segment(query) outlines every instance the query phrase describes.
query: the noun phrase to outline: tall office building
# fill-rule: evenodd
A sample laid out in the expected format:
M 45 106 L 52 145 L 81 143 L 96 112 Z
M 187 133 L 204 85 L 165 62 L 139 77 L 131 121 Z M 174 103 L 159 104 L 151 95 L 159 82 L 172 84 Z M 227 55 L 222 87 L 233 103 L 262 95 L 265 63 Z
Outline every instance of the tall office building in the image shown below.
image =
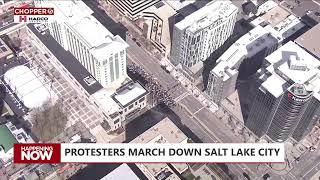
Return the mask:
M 55 11 L 55 20 L 48 24 L 50 33 L 58 43 L 62 45 L 65 50 L 69 50 L 94 77 L 105 87 L 110 86 L 120 86 L 127 76 L 126 69 L 126 49 L 128 46 L 126 42 L 118 35 L 115 36 L 110 32 L 96 19 L 91 15 L 93 12 L 84 2 L 76 0 L 71 1 L 37 1 L 35 6 L 54 7 Z
M 291 137 L 298 141 L 299 141 L 311 131 L 319 117 L 320 109 L 320 69 L 320 62 L 314 57 L 308 53 L 296 44 L 291 41 L 289 42 L 267 57 L 265 59 L 264 65 L 257 73 L 258 80 L 261 85 L 260 86 L 257 94 L 252 106 L 246 125 L 251 130 L 260 137 L 266 134 L 269 137 L 274 141 L 281 142 L 285 141 Z
M 219 104 L 221 100 L 227 97 L 235 91 L 236 82 L 238 78 L 240 65 L 245 66 L 245 72 L 239 72 L 247 76 L 254 73 L 261 67 L 263 59 L 269 54 L 276 50 L 278 46 L 281 42 L 281 38 L 278 34 L 273 28 L 269 26 L 263 27 L 259 25 L 236 41 L 230 48 L 228 48 L 216 62 L 217 64 L 211 71 L 209 75 L 207 88 L 206 92 L 211 98 L 215 103 Z
M 123 14 L 130 18 L 131 20 L 135 20 L 141 16 L 143 11 L 147 9 L 149 7 L 161 1 L 159 0 L 107 0 L 107 2 L 117 8 L 118 11 Z
M 186 17 L 181 21 L 175 24 L 173 30 L 172 47 L 170 60 L 176 65 L 181 64 L 186 67 L 190 68 L 196 64 L 205 60 L 227 40 L 231 36 L 235 24 L 236 18 L 238 11 L 237 7 L 232 4 L 231 1 L 224 0 L 222 1 L 214 1 L 210 2 L 200 9 L 190 15 Z

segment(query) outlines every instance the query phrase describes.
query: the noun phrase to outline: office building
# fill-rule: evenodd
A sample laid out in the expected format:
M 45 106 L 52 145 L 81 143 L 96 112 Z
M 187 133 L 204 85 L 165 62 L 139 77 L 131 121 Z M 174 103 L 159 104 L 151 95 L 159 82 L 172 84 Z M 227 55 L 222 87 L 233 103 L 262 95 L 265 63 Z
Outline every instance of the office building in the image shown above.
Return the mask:
M 116 0 L 107 0 L 107 2 L 115 7 L 121 14 L 126 15 L 129 19 L 134 20 L 138 19 L 147 8 L 161 1 L 159 0 L 126 0 L 122 1 Z
M 248 118 L 245 125 L 254 132 L 259 137 L 266 135 L 274 141 L 279 142 L 285 141 L 291 137 L 298 141 L 299 141 L 310 132 L 318 118 L 319 112 L 320 98 L 319 94 L 320 88 L 320 62 L 314 57 L 290 40 L 289 42 L 278 49 L 278 50 L 266 57 L 263 67 L 257 72 L 257 78 L 260 86 L 254 101 Z
M 50 32 L 56 41 L 60 44 L 67 50 L 71 52 L 92 75 L 96 80 L 100 82 L 103 87 L 108 87 L 112 86 L 119 87 L 126 78 L 127 77 L 126 68 L 126 49 L 128 46 L 126 42 L 118 35 L 115 36 L 108 30 L 96 19 L 91 14 L 94 12 L 81 1 L 37 1 L 36 6 L 55 7 L 55 21 L 51 22 L 48 24 Z
M 184 67 L 191 68 L 197 64 L 203 62 L 229 38 L 231 34 L 232 34 L 238 11 L 237 7 L 232 4 L 231 1 L 212 1 L 174 25 L 173 32 L 171 55 L 170 59 L 173 64 L 176 65 L 180 64 Z
M 239 69 L 240 65 L 244 67 L 244 71 L 240 72 L 240 76 L 248 76 L 255 73 L 261 66 L 263 59 L 269 54 L 276 50 L 281 41 L 281 37 L 272 27 L 268 26 L 265 27 L 257 26 L 238 40 L 229 48 L 222 55 L 216 62 L 217 64 L 211 71 L 209 75 L 207 88 L 206 92 L 211 98 L 215 103 L 220 104 L 220 101 L 228 96 L 235 91 L 236 82 L 238 78 L 239 74 Z

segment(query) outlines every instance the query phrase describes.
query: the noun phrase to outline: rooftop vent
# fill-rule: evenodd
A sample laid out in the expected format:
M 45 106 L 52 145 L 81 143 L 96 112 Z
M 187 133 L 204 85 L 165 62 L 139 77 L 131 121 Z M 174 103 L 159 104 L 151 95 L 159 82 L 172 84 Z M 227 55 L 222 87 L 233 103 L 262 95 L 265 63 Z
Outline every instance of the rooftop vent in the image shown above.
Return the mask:
M 90 86 L 94 84 L 95 82 L 96 84 L 96 80 L 91 76 L 88 76 L 83 79 L 86 83 L 89 87 Z

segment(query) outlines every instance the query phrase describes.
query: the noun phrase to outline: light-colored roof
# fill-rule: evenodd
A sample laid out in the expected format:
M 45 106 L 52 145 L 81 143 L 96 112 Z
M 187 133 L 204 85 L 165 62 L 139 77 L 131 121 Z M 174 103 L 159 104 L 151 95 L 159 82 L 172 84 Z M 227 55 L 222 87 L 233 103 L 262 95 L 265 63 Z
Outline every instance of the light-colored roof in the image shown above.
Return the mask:
M 295 42 L 301 46 L 302 47 L 309 51 L 309 52 L 313 54 L 320 59 L 320 45 L 318 41 L 314 39 L 316 38 L 314 37 L 318 37 L 320 34 L 320 23 L 318 24 L 295 40 Z
M 136 82 L 136 83 L 131 84 L 124 88 L 122 88 L 115 93 L 114 97 L 122 106 L 125 106 L 132 101 L 136 99 L 147 92 L 140 84 Z
M 111 98 L 111 95 L 115 92 L 113 91 L 108 90 L 104 88 L 91 95 L 95 100 L 95 101 L 104 112 L 108 112 L 108 115 L 119 112 L 121 109 L 119 105 Z
M 188 138 L 187 137 L 168 117 L 165 118 L 158 123 L 140 135 L 130 142 L 131 143 L 179 143 L 184 141 Z
M 202 29 L 209 26 L 217 21 L 217 20 L 227 18 L 233 13 L 238 10 L 236 6 L 231 3 L 233 2 L 230 1 L 225 0 L 221 1 L 214 1 L 210 2 L 200 9 L 190 15 L 186 17 L 181 21 L 174 25 L 179 29 L 187 29 L 192 32 L 196 32 L 197 30 Z
M 263 19 L 267 22 L 273 27 L 278 24 L 278 23 L 282 21 L 290 15 L 290 13 L 280 6 L 276 5 L 278 6 L 275 6 L 275 7 L 268 11 L 263 15 L 260 17 Z
M 127 164 L 122 164 L 111 172 L 102 178 L 100 179 L 103 180 L 139 180 L 138 176 L 135 174 Z
M 77 32 L 83 38 L 89 43 L 91 47 L 97 47 L 101 45 L 102 44 L 106 43 L 108 44 L 112 42 L 113 34 L 109 31 L 97 20 L 92 16 L 87 16 L 83 18 L 82 19 L 72 26 Z
M 6 125 L 1 125 L 0 128 L 0 146 L 3 146 L 1 147 L 0 147 L 1 149 L 4 148 L 4 152 L 8 152 L 12 147 L 13 149 L 13 144 L 18 142 L 17 141 L 16 138 L 15 138 Z
M 195 0 L 180 1 L 178 0 L 165 0 L 167 1 L 163 1 L 166 3 L 174 9 L 176 10 L 176 11 L 181 9 L 186 6 L 195 2 L 197 1 Z
M 293 15 L 290 15 L 282 21 L 280 22 L 276 25 L 273 28 L 280 33 L 284 40 L 285 39 L 289 37 L 299 30 L 305 26 L 305 24 L 300 21 L 297 17 Z
M 55 12 L 55 20 L 64 22 L 65 21 L 69 23 L 70 24 L 74 24 L 76 23 L 84 17 L 85 17 L 92 14 L 93 12 L 83 1 L 79 0 L 57 0 L 53 1 L 36 1 L 35 5 L 37 6 L 35 7 L 53 7 Z
M 264 84 L 263 82 L 263 87 L 277 97 L 278 96 L 285 91 L 289 87 L 282 87 L 283 83 L 287 81 L 286 79 L 290 79 L 293 83 L 302 84 L 305 86 L 307 91 L 313 91 L 316 95 L 319 91 L 320 87 L 320 71 L 319 69 L 320 65 L 320 61 L 318 60 L 303 49 L 293 42 L 290 41 L 284 45 L 274 52 L 267 57 L 266 56 L 266 61 L 271 64 L 264 69 L 268 71 L 272 74 L 270 77 L 266 78 Z
M 20 100 L 22 100 L 25 106 L 29 108 L 34 108 L 39 107 L 49 100 L 51 96 L 49 92 L 40 81 L 36 75 L 27 67 L 22 65 L 11 68 L 7 71 L 4 76 L 4 79 L 9 86 L 10 86 L 13 91 L 15 91 Z
M 282 39 L 278 35 L 273 29 L 268 26 L 266 27 L 262 27 L 259 25 L 236 41 L 232 46 L 227 49 L 217 61 L 217 64 L 211 72 L 216 76 L 223 77 L 224 81 L 228 79 L 237 72 L 231 68 L 240 63 L 243 59 L 252 57 L 253 56 L 263 49 L 267 47 L 269 48 L 273 46 L 278 43 Z

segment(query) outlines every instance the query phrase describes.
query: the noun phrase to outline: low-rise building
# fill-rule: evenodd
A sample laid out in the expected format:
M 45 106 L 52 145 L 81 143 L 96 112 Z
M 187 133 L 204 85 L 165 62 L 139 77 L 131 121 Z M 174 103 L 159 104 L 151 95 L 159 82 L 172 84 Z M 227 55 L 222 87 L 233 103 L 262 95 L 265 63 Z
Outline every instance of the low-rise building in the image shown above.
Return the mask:
M 10 122 L 7 123 L 3 125 L 0 125 L 0 164 L 5 164 L 9 162 L 13 157 L 13 144 L 18 143 L 34 143 L 34 142 L 30 135 L 27 134 L 24 129 L 20 128 L 19 129 L 14 125 Z
M 166 118 L 161 121 L 134 139 L 129 143 L 188 143 L 188 138 L 172 121 L 168 118 Z M 140 170 L 144 173 L 147 178 L 151 180 L 164 179 L 176 180 L 180 179 L 178 175 L 165 163 L 149 163 L 147 164 L 136 164 Z M 172 164 L 173 167 L 180 173 L 184 172 L 188 168 L 187 164 Z

